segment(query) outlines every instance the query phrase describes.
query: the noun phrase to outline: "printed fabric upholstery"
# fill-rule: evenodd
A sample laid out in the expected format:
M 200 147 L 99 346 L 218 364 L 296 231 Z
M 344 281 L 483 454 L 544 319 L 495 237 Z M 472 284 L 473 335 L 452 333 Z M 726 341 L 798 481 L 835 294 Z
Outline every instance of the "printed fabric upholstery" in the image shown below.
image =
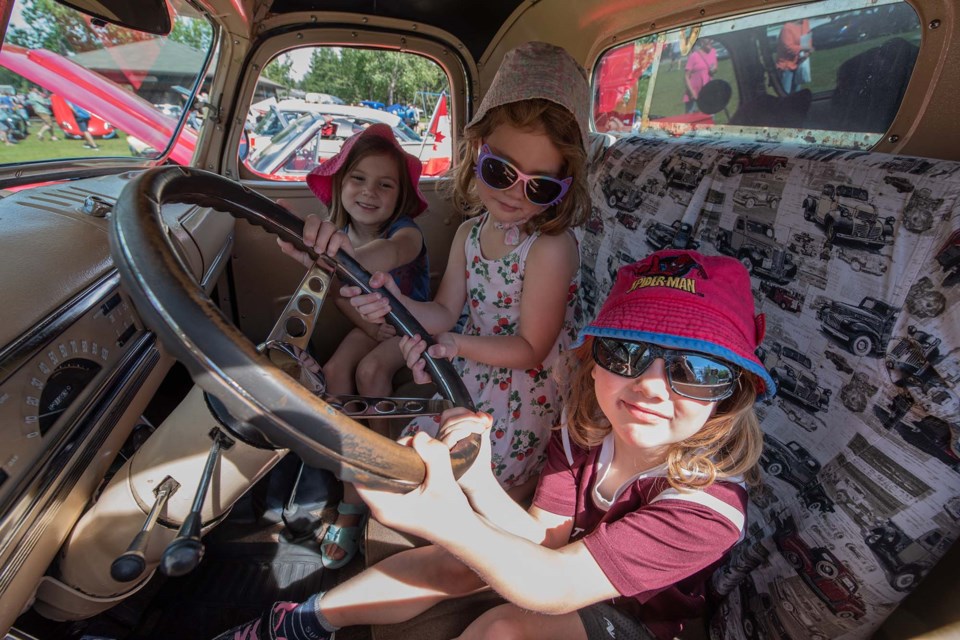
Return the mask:
M 957 394 L 960 364 L 960 163 L 827 148 L 748 143 L 737 147 L 715 143 L 633 138 L 617 140 L 591 168 L 593 211 L 587 226 L 579 231 L 583 259 L 582 292 L 586 318 L 592 318 L 610 287 L 617 268 L 657 249 L 672 246 L 737 257 L 751 270 L 756 307 L 766 315 L 767 335 L 759 354 L 780 388 L 777 398 L 757 406 L 765 434 L 762 485 L 752 490 L 747 536 L 713 580 L 722 599 L 710 626 L 711 638 L 867 638 L 960 536 L 960 405 Z

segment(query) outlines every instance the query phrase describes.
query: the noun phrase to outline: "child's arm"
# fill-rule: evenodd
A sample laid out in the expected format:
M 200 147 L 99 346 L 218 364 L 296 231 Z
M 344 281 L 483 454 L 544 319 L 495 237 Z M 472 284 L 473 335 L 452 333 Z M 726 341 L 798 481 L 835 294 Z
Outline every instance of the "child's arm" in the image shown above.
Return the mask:
M 452 476 L 448 447 L 420 432 L 411 442 L 427 466 L 425 482 L 407 495 L 356 487 L 378 521 L 425 538 L 443 547 L 477 572 L 484 581 L 504 597 L 522 608 L 546 614 L 568 613 L 588 605 L 621 595 L 606 576 L 583 542 L 578 541 L 555 549 L 543 546 L 496 526 L 473 510 Z
M 520 303 L 520 317 L 516 335 L 509 336 L 468 336 L 456 334 L 451 337 L 456 346 L 456 353 L 430 354 L 447 357 L 459 356 L 493 366 L 517 369 L 529 369 L 540 365 L 552 349 L 563 326 L 571 281 L 580 265 L 575 241 L 568 232 L 554 236 L 540 236 L 533 245 L 527 257 Z
M 354 256 L 359 263 L 369 272 L 382 271 L 386 272 L 411 262 L 417 258 L 424 242 L 423 236 L 419 230 L 413 227 L 405 227 L 397 231 L 389 238 L 384 238 L 373 240 L 355 249 Z
M 467 293 L 465 276 L 466 264 L 464 249 L 466 239 L 470 229 L 477 220 L 473 219 L 463 223 L 456 233 L 451 247 L 445 272 L 434 300 L 429 302 L 416 301 L 401 294 L 387 274 L 380 272 L 374 273 L 369 284 L 373 287 L 385 287 L 408 309 L 430 334 L 444 333 L 454 327 L 461 314 Z M 358 287 L 342 287 L 340 294 L 351 299 L 350 302 L 367 322 L 383 322 L 382 318 L 390 311 L 389 303 L 385 297 L 378 293 L 362 295 Z
M 557 515 L 534 507 L 527 511 L 513 499 L 501 486 L 492 472 L 490 430 L 492 426 L 492 416 L 458 407 L 445 411 L 441 417 L 442 425 L 438 438 L 450 449 L 460 441 L 474 434 L 481 435 L 481 448 L 474 462 L 456 482 L 467 497 L 473 510 L 492 524 L 512 534 L 551 548 L 563 546 L 568 540 L 574 523 L 571 517 Z
M 358 263 L 369 272 L 388 271 L 414 261 L 419 254 L 424 242 L 421 232 L 415 227 L 406 227 L 397 231 L 389 238 L 373 240 L 354 250 L 354 256 Z M 370 337 L 378 341 L 379 323 L 367 322 L 348 301 L 339 294 L 339 287 L 335 287 L 333 292 L 336 305 L 343 314 Z

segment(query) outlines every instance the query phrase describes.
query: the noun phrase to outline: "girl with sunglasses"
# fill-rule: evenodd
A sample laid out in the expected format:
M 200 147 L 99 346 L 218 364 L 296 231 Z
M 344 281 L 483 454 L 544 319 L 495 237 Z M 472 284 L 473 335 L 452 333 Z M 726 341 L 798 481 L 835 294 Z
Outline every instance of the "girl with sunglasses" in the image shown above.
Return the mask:
M 418 433 L 410 442 L 427 464 L 426 482 L 406 495 L 359 488 L 376 519 L 434 544 L 398 553 L 339 586 L 300 605 L 279 602 L 256 623 L 260 638 L 329 638 L 336 628 L 353 624 L 383 624 L 404 621 L 442 601 L 490 587 L 506 600 L 473 620 L 459 638 L 545 638 L 571 640 L 620 638 L 665 639 L 680 633 L 684 621 L 704 614 L 708 577 L 746 530 L 747 482 L 753 481 L 763 441 L 753 404 L 775 392 L 773 381 L 755 354 L 764 334 L 763 316 L 755 316 L 749 275 L 736 259 L 668 249 L 620 269 L 612 291 L 595 319 L 581 332 L 579 346 L 567 353 L 563 418 L 550 443 L 547 462 L 530 509 L 525 512 L 500 488 L 485 461 L 490 452 L 485 440 L 476 463 L 457 481 L 450 471 L 449 448 L 465 436 L 490 428 L 490 416 L 459 409 L 446 413 L 440 442 Z M 422 344 L 402 339 L 408 362 L 422 353 Z
M 454 178 L 454 201 L 472 217 L 460 226 L 453 241 L 444 275 L 433 302 L 419 303 L 402 294 L 397 297 L 438 340 L 430 355 L 453 359 L 478 408 L 495 416 L 491 432 L 494 472 L 503 487 L 519 499 L 530 498 L 544 460 L 549 433 L 559 414 L 559 396 L 549 371 L 563 349 L 573 338 L 579 276 L 579 253 L 571 228 L 582 223 L 589 212 L 585 165 L 588 127 L 589 92 L 585 72 L 563 48 L 533 41 L 507 53 L 474 118 L 465 127 L 462 151 L 464 160 L 458 164 Z M 389 310 L 388 301 L 377 293 L 361 296 L 358 289 L 346 287 L 343 292 L 367 321 L 380 321 Z M 435 436 L 440 426 L 436 416 L 412 420 L 402 435 L 425 431 Z M 374 274 L 371 285 L 396 291 L 384 274 Z M 318 250 L 336 251 L 344 239 L 331 237 L 329 245 L 318 244 Z M 465 310 L 466 326 L 459 334 L 452 331 Z M 419 365 L 413 372 L 417 383 L 429 381 Z

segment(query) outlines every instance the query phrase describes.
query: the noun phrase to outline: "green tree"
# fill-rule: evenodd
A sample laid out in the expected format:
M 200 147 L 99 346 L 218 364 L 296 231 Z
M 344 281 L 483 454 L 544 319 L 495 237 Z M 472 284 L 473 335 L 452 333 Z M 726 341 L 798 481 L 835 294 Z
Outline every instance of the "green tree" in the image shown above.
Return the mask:
M 438 92 L 448 87 L 447 79 L 440 67 L 431 60 L 415 54 L 370 49 L 321 47 L 314 50 L 309 68 L 301 82 L 302 90 L 334 94 L 349 102 L 368 100 L 380 101 L 386 104 L 414 102 L 418 91 Z
M 175 20 L 169 36 L 170 40 L 175 41 L 188 46 L 200 52 L 205 53 L 210 49 L 212 43 L 213 31 L 211 26 L 207 21 L 203 19 L 178 16 Z
M 22 20 L 28 26 L 20 27 L 12 27 L 6 37 L 7 42 L 32 49 L 46 49 L 60 54 L 79 53 L 152 38 L 149 34 L 130 30 L 110 24 L 97 23 L 80 13 L 51 0 L 25 0 L 22 6 Z
M 296 84 L 291 75 L 291 71 L 294 60 L 280 56 L 271 61 L 263 70 L 263 76 L 288 88 L 293 88 Z

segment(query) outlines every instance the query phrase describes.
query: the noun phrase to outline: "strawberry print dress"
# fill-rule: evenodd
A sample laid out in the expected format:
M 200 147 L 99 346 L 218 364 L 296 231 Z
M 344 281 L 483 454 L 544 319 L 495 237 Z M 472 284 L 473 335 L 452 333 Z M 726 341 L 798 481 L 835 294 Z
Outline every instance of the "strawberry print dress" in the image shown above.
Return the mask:
M 575 275 L 569 287 L 564 324 L 555 344 L 543 363 L 537 367 L 526 370 L 498 367 L 458 357 L 454 363 L 479 411 L 490 413 L 494 420 L 491 432 L 493 470 L 502 487 L 509 489 L 537 475 L 546 459 L 546 450 L 552 427 L 557 423 L 561 406 L 557 387 L 551 376 L 551 369 L 561 353 L 576 337 L 575 316 L 578 299 L 579 275 Z M 482 254 L 480 247 L 480 230 L 487 221 L 486 213 L 469 232 L 465 245 L 469 315 L 463 335 L 507 336 L 519 333 L 520 303 L 526 258 L 531 247 L 540 234 L 535 232 L 502 258 L 488 261 Z M 428 416 L 413 420 L 404 430 L 402 435 L 411 435 L 422 430 L 435 436 L 439 429 L 439 416 Z

